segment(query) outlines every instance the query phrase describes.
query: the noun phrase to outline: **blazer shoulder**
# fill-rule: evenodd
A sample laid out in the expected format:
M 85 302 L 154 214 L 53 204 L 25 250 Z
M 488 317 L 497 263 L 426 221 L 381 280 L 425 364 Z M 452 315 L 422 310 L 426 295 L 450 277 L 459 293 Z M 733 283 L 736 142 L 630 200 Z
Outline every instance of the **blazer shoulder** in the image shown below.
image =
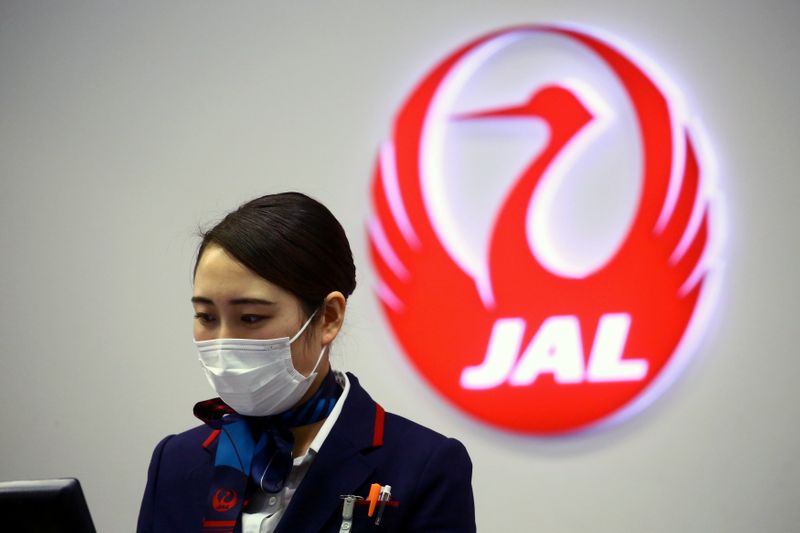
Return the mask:
M 428 455 L 432 453 L 437 453 L 441 450 L 446 449 L 460 456 L 468 462 L 470 461 L 468 452 L 463 444 L 459 440 L 444 435 L 432 429 L 394 413 L 386 412 L 384 430 L 385 444 L 407 447 L 413 442 L 412 448 L 417 450 L 421 455 Z
M 157 445 L 157 450 L 162 457 L 177 458 L 182 458 L 191 457 L 200 453 L 206 453 L 211 446 L 215 443 L 214 435 L 212 429 L 205 425 L 201 425 L 177 434 L 167 436 Z
M 428 455 L 441 447 L 452 448 L 460 448 L 460 454 L 468 458 L 466 448 L 456 439 L 450 438 L 434 430 L 395 413 L 385 410 L 382 421 L 383 449 L 390 449 L 400 446 L 415 450 L 420 455 Z M 369 440 L 372 440 L 373 431 L 377 428 L 378 420 L 374 420 L 377 427 L 373 427 L 373 421 L 376 403 L 361 385 L 354 374 L 347 373 L 351 386 L 351 392 L 341 417 L 337 425 L 357 426 L 356 434 L 365 436 L 369 433 Z M 384 411 L 382 406 L 379 411 Z
M 385 432 L 394 436 L 403 436 L 409 438 L 420 439 L 424 442 L 438 443 L 448 438 L 444 435 L 434 430 L 400 415 L 387 411 L 385 414 Z
M 199 425 L 177 434 L 173 435 L 169 442 L 170 446 L 175 446 L 180 447 L 182 446 L 202 444 L 210 435 L 212 433 L 212 429 L 206 425 Z

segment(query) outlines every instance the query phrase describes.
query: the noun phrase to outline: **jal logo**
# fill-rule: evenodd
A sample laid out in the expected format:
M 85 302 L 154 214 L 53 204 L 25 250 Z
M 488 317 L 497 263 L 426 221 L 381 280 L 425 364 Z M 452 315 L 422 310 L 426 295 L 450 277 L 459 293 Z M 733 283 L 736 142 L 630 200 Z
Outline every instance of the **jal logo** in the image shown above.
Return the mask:
M 440 61 L 418 84 L 397 113 L 391 137 L 381 146 L 371 191 L 373 214 L 369 224 L 369 245 L 382 309 L 405 355 L 430 385 L 466 413 L 493 425 L 520 432 L 550 434 L 579 430 L 620 419 L 642 408 L 667 387 L 686 362 L 702 332 L 718 276 L 719 206 L 705 144 L 670 81 L 629 48 L 594 31 L 566 26 L 536 25 L 500 30 L 470 41 Z
M 216 490 L 212 498 L 212 508 L 218 512 L 223 513 L 228 511 L 235 507 L 238 501 L 238 496 L 235 490 L 230 488 L 221 488 Z

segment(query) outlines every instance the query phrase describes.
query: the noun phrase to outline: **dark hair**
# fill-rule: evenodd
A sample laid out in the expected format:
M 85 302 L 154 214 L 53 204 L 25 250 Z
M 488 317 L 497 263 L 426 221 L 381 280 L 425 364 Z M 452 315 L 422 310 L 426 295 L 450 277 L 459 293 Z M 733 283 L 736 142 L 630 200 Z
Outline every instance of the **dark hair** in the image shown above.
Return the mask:
M 194 268 L 195 273 L 204 250 L 211 243 L 218 245 L 254 273 L 292 293 L 300 300 L 304 312 L 309 316 L 322 305 L 326 296 L 333 291 L 340 291 L 347 298 L 356 289 L 355 268 L 348 240 L 340 223 L 324 205 L 301 193 L 287 192 L 262 196 L 246 203 L 227 215 L 210 230 L 201 232 L 201 240 Z

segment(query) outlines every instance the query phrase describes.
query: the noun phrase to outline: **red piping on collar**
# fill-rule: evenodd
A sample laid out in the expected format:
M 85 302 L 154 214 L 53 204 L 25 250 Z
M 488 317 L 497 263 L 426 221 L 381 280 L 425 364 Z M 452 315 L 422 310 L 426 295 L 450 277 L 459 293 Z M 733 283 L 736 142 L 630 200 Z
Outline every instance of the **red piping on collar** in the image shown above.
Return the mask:
M 214 429 L 202 444 L 203 449 L 208 449 L 208 448 L 216 439 L 219 435 L 221 430 L 217 429 Z
M 384 426 L 384 419 L 385 411 L 380 405 L 376 403 L 376 412 L 375 419 L 372 445 L 375 447 L 382 446 L 383 442 Z

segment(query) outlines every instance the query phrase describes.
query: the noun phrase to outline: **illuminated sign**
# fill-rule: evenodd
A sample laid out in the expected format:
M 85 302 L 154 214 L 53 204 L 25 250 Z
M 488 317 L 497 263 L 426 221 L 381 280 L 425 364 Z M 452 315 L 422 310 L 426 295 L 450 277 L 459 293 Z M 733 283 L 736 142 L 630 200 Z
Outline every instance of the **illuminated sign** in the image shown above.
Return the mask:
M 586 29 L 565 26 L 539 25 L 508 28 L 477 38 L 446 57 L 423 78 L 399 110 L 390 139 L 380 149 L 372 187 L 373 215 L 369 224 L 370 253 L 378 279 L 377 292 L 386 317 L 405 355 L 429 384 L 465 412 L 485 422 L 515 431 L 548 434 L 579 430 L 618 419 L 645 406 L 667 386 L 684 365 L 702 329 L 714 290 L 720 231 L 709 158 L 696 124 L 690 124 L 676 90 L 651 64 L 615 40 Z

